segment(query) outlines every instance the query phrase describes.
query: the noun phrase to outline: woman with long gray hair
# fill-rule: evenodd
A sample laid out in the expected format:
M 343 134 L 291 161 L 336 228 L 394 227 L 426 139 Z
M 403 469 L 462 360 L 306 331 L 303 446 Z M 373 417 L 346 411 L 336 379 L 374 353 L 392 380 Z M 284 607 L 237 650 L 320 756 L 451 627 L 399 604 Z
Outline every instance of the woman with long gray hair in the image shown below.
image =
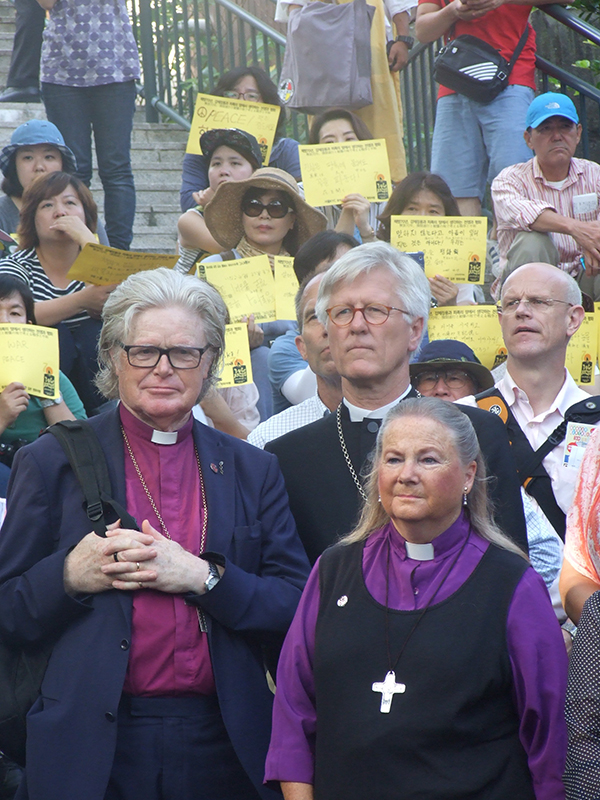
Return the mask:
M 21 646 L 54 645 L 40 693 L 27 718 L 27 766 L 19 797 L 34 800 L 232 800 L 274 800 L 280 794 L 261 783 L 270 730 L 272 696 L 265 669 L 265 650 L 279 643 L 289 626 L 309 568 L 290 513 L 276 458 L 194 421 L 191 409 L 215 377 L 224 343 L 226 306 L 216 290 L 204 282 L 163 268 L 131 276 L 111 293 L 103 309 L 99 386 L 107 398 L 120 398 L 119 406 L 90 421 L 105 454 L 113 499 L 138 521 L 126 527 L 106 508 L 108 527 L 104 538 L 91 531 L 80 487 L 56 438 L 47 435 L 17 452 L 0 545 L 0 634 Z
M 281 781 L 285 800 L 365 800 L 411 800 L 421 798 L 496 800 L 565 798 L 561 780 L 567 743 L 563 710 L 567 660 L 562 637 L 544 584 L 515 545 L 494 524 L 487 499 L 485 470 L 472 422 L 452 404 L 433 398 L 414 398 L 394 406 L 380 430 L 363 511 L 354 531 L 322 555 L 311 575 L 283 649 L 278 669 L 273 732 L 266 770 L 267 779 Z

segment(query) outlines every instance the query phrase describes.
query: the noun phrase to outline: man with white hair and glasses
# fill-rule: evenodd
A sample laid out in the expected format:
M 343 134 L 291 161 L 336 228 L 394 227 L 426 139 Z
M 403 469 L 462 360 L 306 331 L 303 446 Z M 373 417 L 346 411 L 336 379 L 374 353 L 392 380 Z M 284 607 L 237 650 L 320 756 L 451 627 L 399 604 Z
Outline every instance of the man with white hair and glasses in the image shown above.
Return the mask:
M 345 254 L 325 275 L 320 285 L 316 308 L 318 318 L 326 325 L 332 357 L 342 380 L 343 400 L 335 413 L 269 443 L 265 448 L 278 456 L 284 476 L 292 510 L 309 559 L 314 562 L 324 549 L 353 527 L 364 490 L 361 475 L 382 421 L 389 409 L 407 397 L 419 396 L 410 384 L 409 357 L 419 346 L 428 317 L 430 302 L 429 284 L 421 268 L 409 257 L 387 244 L 381 242 L 363 245 Z M 506 434 L 501 424 L 477 409 L 464 409 L 473 422 L 491 475 L 496 476 L 490 486 L 502 529 L 526 550 L 526 533 L 515 468 Z

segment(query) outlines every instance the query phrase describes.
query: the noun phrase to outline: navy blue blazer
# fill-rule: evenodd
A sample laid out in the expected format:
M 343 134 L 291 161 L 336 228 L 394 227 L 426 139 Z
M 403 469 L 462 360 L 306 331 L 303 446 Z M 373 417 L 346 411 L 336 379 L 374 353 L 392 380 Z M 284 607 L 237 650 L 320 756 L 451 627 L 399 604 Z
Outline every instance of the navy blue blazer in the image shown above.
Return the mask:
M 83 496 L 61 448 L 53 436 L 46 435 L 18 452 L 9 488 L 8 513 L 0 534 L 0 632 L 18 643 L 35 642 L 50 638 L 56 641 L 39 697 L 28 715 L 26 795 L 33 800 L 103 800 L 115 752 L 117 711 L 126 673 L 131 634 L 132 594 L 115 590 L 88 596 L 68 597 L 63 588 L 64 557 L 91 528 L 83 507 Z M 193 433 L 200 457 L 208 505 L 207 549 L 224 555 L 227 567 L 221 581 L 206 595 L 187 597 L 207 612 L 209 645 L 221 712 L 236 753 L 263 799 L 280 797 L 277 791 L 262 785 L 265 758 L 270 736 L 272 695 L 266 683 L 261 645 L 286 633 L 310 569 L 297 534 L 276 458 L 254 447 L 195 422 Z M 117 410 L 90 420 L 106 452 L 114 498 L 125 506 L 123 447 Z M 210 464 L 223 465 L 214 473 Z

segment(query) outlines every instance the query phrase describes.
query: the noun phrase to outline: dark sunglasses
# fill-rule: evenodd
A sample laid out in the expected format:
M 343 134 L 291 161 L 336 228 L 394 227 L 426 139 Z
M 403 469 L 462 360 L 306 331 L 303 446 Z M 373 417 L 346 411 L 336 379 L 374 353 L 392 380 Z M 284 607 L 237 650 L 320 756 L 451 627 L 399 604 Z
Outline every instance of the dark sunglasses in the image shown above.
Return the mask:
M 276 199 L 271 201 L 266 205 L 257 199 L 250 199 L 242 201 L 242 212 L 246 215 L 254 218 L 258 217 L 266 210 L 270 218 L 280 219 L 284 217 L 291 211 L 290 207 L 286 202 Z

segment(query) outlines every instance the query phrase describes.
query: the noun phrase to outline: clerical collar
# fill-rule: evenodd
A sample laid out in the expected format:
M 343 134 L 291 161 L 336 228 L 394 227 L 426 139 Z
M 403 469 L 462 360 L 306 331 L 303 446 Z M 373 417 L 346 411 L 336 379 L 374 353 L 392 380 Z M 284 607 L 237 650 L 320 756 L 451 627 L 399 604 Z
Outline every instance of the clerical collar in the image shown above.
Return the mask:
M 420 561 L 429 561 L 434 560 L 434 547 L 432 543 L 419 544 L 406 541 L 405 543 L 406 551 L 408 558 Z
M 138 418 L 129 411 L 123 403 L 119 403 L 119 412 L 122 424 L 129 436 L 138 437 L 158 445 L 175 445 L 181 442 L 191 435 L 193 424 L 193 418 L 191 414 L 189 419 L 178 431 L 163 431 L 155 429 Z
M 410 383 L 404 393 L 390 403 L 375 410 L 361 408 L 352 404 L 344 397 L 342 401 L 348 410 L 351 422 L 361 422 L 366 418 L 383 420 L 390 410 L 408 395 L 411 390 L 411 385 Z
M 177 443 L 178 439 L 178 431 L 162 431 L 154 429 L 152 431 L 151 442 L 162 445 L 172 445 Z

